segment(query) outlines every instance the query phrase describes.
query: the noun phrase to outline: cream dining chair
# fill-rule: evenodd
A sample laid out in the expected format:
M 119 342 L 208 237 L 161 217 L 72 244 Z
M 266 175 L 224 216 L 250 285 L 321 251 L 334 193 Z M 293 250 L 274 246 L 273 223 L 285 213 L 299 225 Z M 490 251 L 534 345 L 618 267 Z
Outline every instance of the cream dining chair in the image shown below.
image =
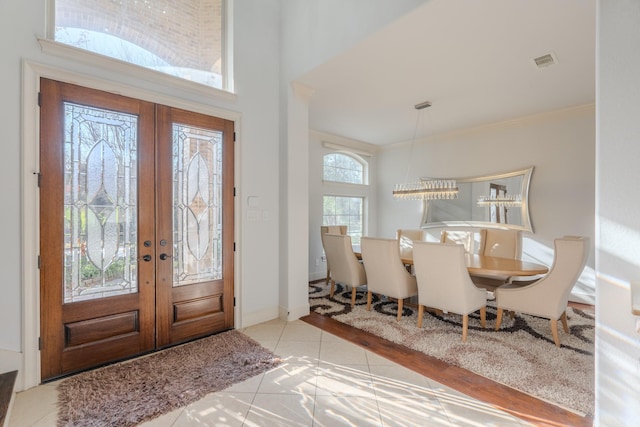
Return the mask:
M 480 229 L 479 254 L 489 256 L 516 259 L 521 259 L 522 253 L 522 238 L 520 230 L 491 229 Z
M 329 233 L 332 234 L 347 235 L 347 225 L 331 225 L 329 226 L 321 226 L 321 240 L 324 250 L 324 235 Z M 328 285 L 330 281 L 330 265 L 327 258 L 327 267 L 326 284 Z M 325 254 L 326 256 L 326 249 Z
M 465 260 L 464 247 L 458 244 L 422 242 L 414 242 L 414 261 L 418 290 L 418 328 L 422 327 L 423 316 L 425 307 L 433 308 L 463 315 L 462 341 L 466 343 L 467 335 L 469 314 L 479 310 L 482 328 L 486 327 L 486 291 L 475 286 L 471 280 L 467 269 Z
M 520 230 L 486 228 L 480 230 L 479 248 L 478 253 L 480 255 L 505 258 L 514 259 L 521 259 L 522 255 L 522 235 Z M 510 277 L 502 275 L 474 275 L 473 280 L 478 285 L 490 289 L 494 289 L 510 281 Z
M 413 242 L 418 241 L 422 241 L 426 240 L 426 231 L 421 229 L 398 229 L 396 233 L 396 238 L 401 258 L 406 259 L 412 259 L 413 255 Z
M 341 283 L 352 288 L 351 302 L 351 306 L 354 306 L 358 287 L 367 284 L 367 278 L 363 264 L 360 263 L 353 251 L 351 237 L 347 235 L 325 234 L 324 237 L 325 251 L 327 259 L 331 266 L 331 282 L 330 295 L 332 298 L 335 290 L 335 283 Z
M 440 243 L 451 243 L 462 244 L 465 249 L 465 253 L 474 253 L 475 245 L 474 232 L 470 231 L 445 230 L 441 232 Z
M 566 309 L 569 295 L 585 266 L 588 254 L 589 242 L 587 238 L 576 236 L 567 236 L 554 240 L 554 261 L 549 273 L 541 279 L 529 285 L 521 286 L 511 284 L 499 287 L 495 292 L 497 309 L 496 330 L 500 328 L 504 310 L 525 313 L 550 319 L 551 331 L 555 345 L 560 348 L 557 320 L 561 320 L 565 332 L 569 333 L 566 314 Z
M 396 240 L 365 237 L 361 237 L 361 249 L 364 266 L 367 274 L 367 310 L 371 310 L 372 293 L 378 294 L 397 299 L 398 309 L 397 320 L 400 320 L 402 316 L 404 299 L 418 294 L 416 280 L 405 268 L 401 260 Z

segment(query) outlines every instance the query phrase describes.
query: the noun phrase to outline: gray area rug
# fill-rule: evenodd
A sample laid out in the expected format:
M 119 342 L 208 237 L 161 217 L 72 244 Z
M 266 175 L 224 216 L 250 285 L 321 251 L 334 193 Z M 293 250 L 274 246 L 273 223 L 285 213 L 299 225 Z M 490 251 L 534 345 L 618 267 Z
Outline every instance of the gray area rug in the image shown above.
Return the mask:
M 338 284 L 333 298 L 329 297 L 328 287 L 322 283 L 309 285 L 311 310 L 388 340 L 423 353 L 521 391 L 584 416 L 593 416 L 594 406 L 594 312 L 569 308 L 567 312 L 570 334 L 559 328 L 561 347 L 557 349 L 552 338 L 549 320 L 517 313 L 514 319 L 505 314 L 500 331 L 495 331 L 496 308 L 492 300 L 487 303 L 487 329 L 481 328 L 478 313 L 470 315 L 467 343 L 461 343 L 462 316 L 451 314 L 438 315 L 425 311 L 422 329 L 417 329 L 417 309 L 405 306 L 401 321 L 396 321 L 397 306 L 395 302 L 374 297 L 372 311 L 366 311 L 366 292 L 358 291 L 356 305 L 352 310 L 350 304 L 351 293 Z
M 58 426 L 133 426 L 194 402 L 209 393 L 222 390 L 234 384 L 273 368 L 282 362 L 274 354 L 240 332 L 232 330 L 133 360 L 78 374 L 63 381 L 58 386 L 59 396 Z

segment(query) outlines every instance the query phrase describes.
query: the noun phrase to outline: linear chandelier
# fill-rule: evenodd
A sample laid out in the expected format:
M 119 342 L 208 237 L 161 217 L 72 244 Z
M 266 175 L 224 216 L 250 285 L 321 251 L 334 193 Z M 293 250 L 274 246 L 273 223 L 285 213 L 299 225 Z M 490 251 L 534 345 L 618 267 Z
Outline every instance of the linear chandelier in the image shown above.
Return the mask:
M 432 105 L 430 101 L 425 101 L 414 106 L 418 113 L 410 150 L 407 172 L 404 184 L 396 184 L 393 191 L 393 197 L 402 200 L 426 200 L 455 199 L 458 195 L 458 188 L 455 180 L 451 179 L 438 179 L 436 178 L 422 179 L 418 182 L 407 183 L 408 179 L 415 141 L 416 135 L 418 128 L 420 116 L 420 110 L 424 109 Z
M 477 201 L 477 206 L 487 206 L 510 207 L 522 207 L 522 196 L 519 194 L 512 194 L 514 195 L 494 196 L 480 196 Z

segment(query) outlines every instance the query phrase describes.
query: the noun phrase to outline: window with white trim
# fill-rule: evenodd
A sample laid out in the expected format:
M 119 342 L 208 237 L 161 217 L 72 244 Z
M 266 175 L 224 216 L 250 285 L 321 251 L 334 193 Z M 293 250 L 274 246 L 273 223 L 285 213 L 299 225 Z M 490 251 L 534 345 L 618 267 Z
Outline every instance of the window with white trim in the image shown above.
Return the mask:
M 55 0 L 55 33 L 51 35 L 55 41 L 184 79 L 220 89 L 230 90 L 226 71 L 226 41 L 225 26 L 226 0 L 172 1 L 163 0 L 157 1 L 148 0 L 126 1 L 102 0 Z
M 356 156 L 340 152 L 335 152 L 324 155 L 323 176 L 325 182 L 323 200 L 323 225 L 347 225 L 347 233 L 352 237 L 352 244 L 359 245 L 360 239 L 364 233 L 365 205 L 365 196 L 368 179 L 367 174 L 368 170 L 367 163 Z

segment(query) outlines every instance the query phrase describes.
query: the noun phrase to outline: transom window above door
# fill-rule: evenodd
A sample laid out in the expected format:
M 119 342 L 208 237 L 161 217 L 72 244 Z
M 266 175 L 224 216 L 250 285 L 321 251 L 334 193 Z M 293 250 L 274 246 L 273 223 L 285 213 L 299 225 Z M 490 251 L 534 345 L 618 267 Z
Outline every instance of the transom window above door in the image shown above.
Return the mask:
M 55 32 L 49 36 L 57 42 L 212 87 L 228 91 L 232 90 L 227 58 L 228 50 L 226 32 L 226 0 L 171 1 L 167 0 L 56 0 L 53 19 Z

